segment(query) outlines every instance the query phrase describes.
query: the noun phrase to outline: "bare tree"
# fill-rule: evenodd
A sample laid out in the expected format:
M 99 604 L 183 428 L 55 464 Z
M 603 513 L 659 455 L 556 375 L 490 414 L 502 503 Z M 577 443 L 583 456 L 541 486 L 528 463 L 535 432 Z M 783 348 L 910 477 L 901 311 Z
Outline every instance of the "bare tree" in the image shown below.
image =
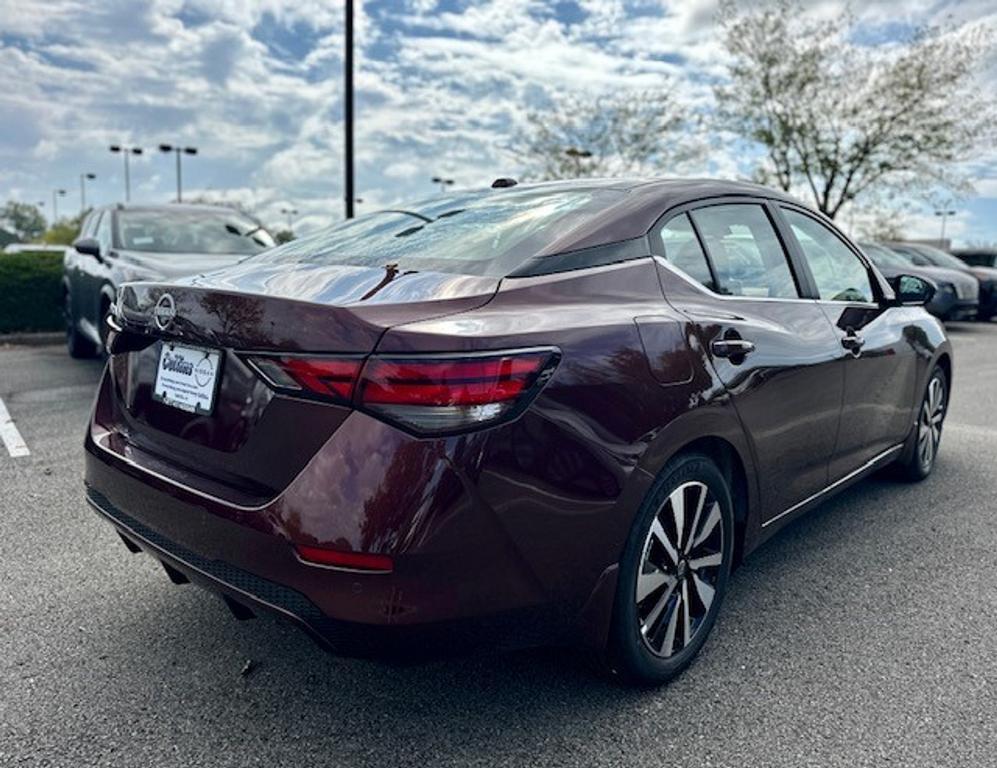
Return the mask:
M 727 81 L 715 88 L 720 126 L 763 146 L 766 160 L 758 170 L 759 180 L 786 189 L 807 188 L 820 211 L 833 218 L 847 203 L 871 191 L 939 188 L 965 192 L 968 185 L 956 168 L 994 125 L 994 103 L 980 90 L 973 90 L 975 67 L 990 47 L 991 33 L 983 28 L 946 30 L 926 26 L 915 29 L 906 39 L 880 47 L 854 41 L 855 19 L 849 12 L 826 21 L 808 18 L 798 0 L 776 0 L 742 13 L 729 1 L 719 15 L 726 45 L 732 57 Z
M 591 97 L 572 95 L 555 97 L 548 106 L 528 112 L 526 126 L 514 139 L 512 149 L 524 163 L 529 177 L 547 179 L 603 176 L 621 174 L 674 173 L 676 166 L 697 156 L 701 150 L 694 146 L 685 132 L 688 125 L 687 112 L 663 90 L 651 91 L 635 91 Z

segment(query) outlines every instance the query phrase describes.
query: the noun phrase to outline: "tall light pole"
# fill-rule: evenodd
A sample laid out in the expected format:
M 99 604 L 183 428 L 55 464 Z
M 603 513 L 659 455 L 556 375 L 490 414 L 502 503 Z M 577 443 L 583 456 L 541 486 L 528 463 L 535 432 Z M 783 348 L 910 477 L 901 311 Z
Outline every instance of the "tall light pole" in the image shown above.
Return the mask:
M 57 222 L 58 218 L 58 210 L 57 203 L 58 197 L 64 197 L 67 193 L 65 189 L 52 189 L 53 215 L 53 224 Z
M 575 173 L 576 177 L 581 177 L 581 163 L 582 159 L 587 159 L 592 157 L 592 152 L 587 150 L 572 147 L 565 150 L 565 154 L 573 159 L 575 164 Z
M 287 230 L 293 233 L 293 228 L 292 224 L 294 215 L 295 217 L 298 213 L 298 210 L 293 208 L 282 208 L 281 211 L 282 214 L 287 216 Z
M 86 208 L 86 203 L 85 180 L 92 180 L 96 179 L 96 175 L 93 173 L 80 173 L 80 192 L 81 206 L 80 208 L 81 214 L 85 212 Z
M 941 232 L 939 244 L 944 248 L 946 225 L 947 218 L 956 214 L 955 210 L 946 209 L 936 210 L 934 215 L 941 217 Z
M 345 40 L 344 63 L 344 131 L 345 207 L 345 215 L 348 220 L 354 217 L 354 134 L 353 130 L 354 116 L 354 88 L 353 84 L 354 52 L 354 0 L 345 0 Z
M 123 157 L 124 163 L 125 197 L 125 203 L 130 202 L 130 182 L 129 155 L 142 155 L 144 150 L 140 147 L 129 147 L 122 145 L 114 144 L 116 145 L 110 145 L 109 150 L 113 153 L 121 153 Z
M 441 192 L 445 192 L 447 187 L 454 185 L 454 181 L 452 178 L 448 178 L 437 176 L 432 177 L 432 182 L 440 185 Z
M 159 144 L 159 151 L 166 153 L 172 152 L 176 155 L 176 185 L 177 193 L 176 202 L 182 202 L 182 181 L 181 158 L 181 154 L 192 155 L 196 155 L 198 152 L 197 148 L 189 146 L 183 147 L 178 145 L 164 144 Z

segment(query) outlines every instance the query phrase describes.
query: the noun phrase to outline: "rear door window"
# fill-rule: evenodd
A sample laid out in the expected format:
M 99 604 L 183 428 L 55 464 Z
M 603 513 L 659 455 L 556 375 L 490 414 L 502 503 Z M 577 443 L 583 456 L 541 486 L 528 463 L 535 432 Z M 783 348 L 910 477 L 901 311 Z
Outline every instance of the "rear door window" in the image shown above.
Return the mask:
M 703 241 L 716 277 L 716 292 L 727 295 L 760 298 L 799 298 L 799 292 L 784 249 L 763 205 L 749 203 L 710 206 L 694 210 L 691 215 Z
M 830 301 L 871 303 L 875 300 L 868 270 L 856 254 L 830 229 L 812 217 L 791 209 L 784 208 L 783 213 L 799 243 L 818 289 L 821 300 Z

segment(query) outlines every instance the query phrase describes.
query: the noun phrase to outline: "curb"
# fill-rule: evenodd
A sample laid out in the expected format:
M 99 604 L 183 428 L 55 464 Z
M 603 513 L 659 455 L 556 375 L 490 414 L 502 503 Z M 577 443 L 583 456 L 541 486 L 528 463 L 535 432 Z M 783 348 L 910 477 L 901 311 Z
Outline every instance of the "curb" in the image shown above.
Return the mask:
M 65 334 L 62 332 L 17 332 L 0 334 L 0 346 L 8 346 L 12 345 L 23 346 L 41 346 L 58 344 L 65 342 Z

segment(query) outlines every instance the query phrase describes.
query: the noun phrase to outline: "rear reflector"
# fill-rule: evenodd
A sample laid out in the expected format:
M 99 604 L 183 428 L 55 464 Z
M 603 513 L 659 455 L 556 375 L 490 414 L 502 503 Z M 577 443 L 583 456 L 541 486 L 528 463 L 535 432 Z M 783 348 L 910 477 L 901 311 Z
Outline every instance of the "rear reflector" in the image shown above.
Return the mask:
M 298 555 L 304 561 L 315 564 L 343 568 L 376 572 L 392 572 L 394 563 L 389 555 L 349 552 L 304 545 L 294 545 Z
M 553 373 L 559 359 L 559 352 L 551 347 L 474 355 L 372 356 L 367 361 L 354 357 L 252 356 L 246 360 L 272 388 L 303 396 L 312 396 L 353 406 L 417 434 L 424 435 L 455 434 L 515 417 L 526 408 Z

